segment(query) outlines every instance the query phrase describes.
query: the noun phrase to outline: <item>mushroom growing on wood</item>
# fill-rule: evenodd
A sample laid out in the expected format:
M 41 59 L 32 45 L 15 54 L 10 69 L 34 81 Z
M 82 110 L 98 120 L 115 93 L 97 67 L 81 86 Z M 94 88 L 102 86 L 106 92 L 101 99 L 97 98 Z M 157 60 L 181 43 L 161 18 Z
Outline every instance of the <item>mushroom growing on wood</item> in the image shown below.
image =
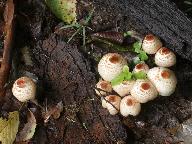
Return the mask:
M 156 65 L 163 67 L 170 67 L 176 64 L 176 58 L 175 54 L 169 49 L 164 47 L 162 49 L 161 47 L 155 55 L 155 61 Z
M 157 90 L 159 93 L 159 95 L 164 96 L 169 96 L 174 93 L 176 87 L 177 81 L 177 79 L 173 71 L 169 70 L 168 68 L 160 67 L 155 67 L 151 69 L 150 69 L 147 75 L 148 75 L 149 80 L 154 84 L 157 89 Z
M 141 110 L 141 104 L 134 99 L 131 95 L 127 95 L 129 96 L 126 96 L 121 100 L 120 105 L 120 111 L 121 115 L 124 115 L 122 116 L 127 117 L 129 115 L 135 116 L 139 114 Z
M 98 71 L 100 75 L 103 79 L 107 81 L 111 81 L 113 79 L 121 73 L 124 66 L 125 65 L 127 65 L 127 63 L 126 59 L 121 56 L 120 54 L 116 53 L 109 53 L 105 55 L 104 55 L 100 61 L 98 65 Z
M 133 87 L 131 91 L 131 95 L 139 102 L 141 103 L 145 103 L 156 98 L 158 94 L 157 89 L 155 87 L 149 80 L 145 79 L 146 80 L 137 80 Z
M 113 90 L 121 96 L 124 96 L 129 94 L 132 88 L 135 83 L 135 81 L 133 80 L 129 80 L 131 81 L 124 81 L 121 83 L 117 85 L 113 86 Z
M 33 100 L 35 99 L 36 91 L 36 86 L 35 82 L 30 78 L 28 77 L 22 77 L 18 79 L 17 79 L 13 85 L 12 90 L 13 95 L 20 101 L 23 102 L 25 102 L 29 100 Z
M 159 38 L 151 34 L 147 34 L 149 35 L 146 35 L 143 41 L 142 48 L 147 54 L 155 54 L 158 50 L 158 49 L 162 47 L 162 43 L 159 39 Z
M 149 70 L 149 66 L 143 62 L 144 63 L 141 63 L 137 64 L 133 70 L 135 72 L 141 72 L 141 71 L 145 73 L 147 73 Z
M 106 97 L 102 99 L 102 106 L 105 108 L 107 108 L 110 114 L 113 115 L 117 114 L 119 110 L 121 98 L 119 96 L 115 95 L 108 95 L 110 96 L 106 96 Z
M 104 96 L 108 93 L 112 92 L 112 87 L 110 82 L 102 80 L 100 80 L 96 85 L 96 89 L 95 90 L 96 94 L 100 96 Z

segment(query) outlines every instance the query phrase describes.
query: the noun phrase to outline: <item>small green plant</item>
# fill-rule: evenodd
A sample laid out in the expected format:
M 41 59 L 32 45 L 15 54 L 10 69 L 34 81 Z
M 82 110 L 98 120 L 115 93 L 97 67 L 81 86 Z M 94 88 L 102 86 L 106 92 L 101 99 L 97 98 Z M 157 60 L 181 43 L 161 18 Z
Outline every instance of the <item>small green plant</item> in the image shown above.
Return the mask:
M 91 19 L 94 11 L 93 9 L 89 14 L 87 18 L 83 21 L 83 24 L 81 24 L 77 22 L 73 24 L 67 25 L 64 26 L 60 28 L 60 30 L 69 28 L 73 28 L 76 29 L 76 30 L 68 40 L 67 43 L 69 43 L 76 35 L 80 33 L 81 34 L 83 35 L 83 46 L 85 46 L 86 42 L 86 28 L 88 28 L 88 26 L 87 26 Z
M 133 51 L 137 53 L 138 53 L 138 57 L 139 57 L 141 61 L 145 61 L 148 60 L 148 56 L 147 56 L 146 52 L 141 49 L 142 45 L 142 43 L 138 41 L 134 43 L 133 46 Z
M 123 68 L 122 72 L 116 77 L 111 81 L 112 86 L 118 85 L 119 84 L 123 82 L 124 81 L 134 80 L 139 79 L 145 79 L 147 78 L 147 74 L 145 72 L 139 71 L 141 72 L 138 72 L 134 73 L 136 72 L 131 72 L 130 73 L 129 68 L 126 64 Z

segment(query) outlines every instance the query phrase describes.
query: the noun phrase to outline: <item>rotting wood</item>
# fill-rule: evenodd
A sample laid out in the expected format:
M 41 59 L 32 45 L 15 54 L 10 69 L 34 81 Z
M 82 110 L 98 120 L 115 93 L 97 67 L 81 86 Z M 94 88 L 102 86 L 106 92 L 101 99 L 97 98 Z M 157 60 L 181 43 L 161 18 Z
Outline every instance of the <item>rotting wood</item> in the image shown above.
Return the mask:
M 137 31 L 145 34 L 150 32 L 158 36 L 165 42 L 168 47 L 184 58 L 188 59 L 188 60 L 192 61 L 192 31 L 191 26 L 192 28 L 192 21 L 184 13 L 180 11 L 174 3 L 167 0 L 143 0 L 145 1 L 137 0 L 105 0 L 107 1 L 94 0 L 93 4 L 95 8 L 96 13 L 94 15 L 92 23 L 97 31 L 98 30 L 120 27 L 118 29 L 123 31 L 130 30 L 130 28 L 137 30 Z M 104 13 L 100 13 L 101 10 Z
M 62 115 L 60 119 L 56 120 L 51 120 L 51 123 L 55 123 L 54 129 L 60 134 L 55 136 L 53 134 L 48 132 L 48 138 L 54 137 L 53 140 L 49 139 L 49 143 L 54 143 L 57 138 L 57 143 L 61 142 L 64 137 L 64 143 L 86 143 L 84 144 L 93 143 L 117 143 L 118 141 L 122 141 L 126 142 L 127 138 L 126 130 L 121 123 L 119 116 L 111 116 L 106 110 L 101 107 L 100 101 L 100 97 L 96 96 L 94 93 L 95 76 L 90 70 L 90 65 L 86 59 L 82 55 L 78 50 L 77 46 L 73 46 L 65 43 L 60 38 L 53 34 L 52 34 L 50 38 L 38 43 L 33 50 L 34 53 L 39 53 L 35 57 L 39 64 L 42 65 L 39 67 L 45 71 L 44 75 L 46 88 L 50 92 L 52 91 L 53 96 L 49 97 L 49 93 L 46 94 L 49 98 L 49 104 L 58 102 L 62 100 L 64 104 L 64 115 Z M 46 128 L 49 129 L 49 123 Z M 49 57 L 44 57 L 45 54 Z

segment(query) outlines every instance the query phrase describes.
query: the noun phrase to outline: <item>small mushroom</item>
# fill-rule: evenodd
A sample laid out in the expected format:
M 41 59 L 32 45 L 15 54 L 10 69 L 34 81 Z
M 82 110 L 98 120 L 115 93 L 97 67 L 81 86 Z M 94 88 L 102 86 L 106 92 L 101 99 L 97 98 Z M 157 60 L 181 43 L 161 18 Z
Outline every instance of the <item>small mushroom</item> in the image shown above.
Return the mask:
M 163 67 L 170 67 L 176 64 L 176 58 L 175 54 L 169 49 L 164 47 L 162 49 L 161 47 L 155 55 L 155 61 L 156 65 Z
M 127 95 L 129 96 L 126 96 L 121 100 L 120 105 L 120 111 L 121 115 L 124 115 L 122 116 L 127 117 L 129 115 L 136 116 L 140 113 L 141 109 L 141 104 L 134 99 L 131 95 Z
M 95 90 L 96 94 L 100 96 L 104 96 L 108 93 L 112 92 L 112 87 L 110 82 L 102 80 L 100 80 L 96 85 L 96 89 Z
M 147 64 L 143 63 L 138 63 L 140 64 L 137 64 L 133 70 L 135 72 L 142 72 L 140 71 L 147 73 L 149 70 L 149 66 Z
M 113 86 L 113 90 L 121 96 L 124 96 L 129 94 L 135 82 L 134 80 L 129 80 L 131 81 L 124 81 L 121 83 L 117 85 Z
M 104 55 L 100 61 L 98 65 L 98 71 L 100 75 L 103 79 L 107 81 L 111 81 L 113 79 L 121 73 L 124 66 L 125 65 L 127 65 L 127 63 L 126 59 L 121 56 L 120 54 L 116 53 L 109 53 L 105 55 Z
M 168 68 L 160 67 L 155 67 L 151 69 L 150 69 L 147 75 L 148 75 L 149 80 L 154 84 L 156 88 L 159 93 L 159 95 L 164 96 L 169 96 L 174 93 L 177 83 L 177 79 L 173 71 L 169 70 Z
M 141 103 L 145 103 L 156 98 L 158 94 L 158 93 L 155 87 L 149 80 L 145 79 L 146 80 L 142 79 L 144 80 L 137 80 L 133 87 L 131 91 L 131 95 L 139 102 Z
M 22 77 L 18 79 L 17 79 L 13 85 L 12 90 L 13 95 L 21 102 L 25 102 L 29 100 L 33 100 L 35 99 L 36 91 L 36 85 L 35 83 L 31 78 L 27 77 Z
M 155 54 L 158 50 L 158 49 L 162 47 L 162 43 L 159 39 L 159 38 L 151 34 L 147 34 L 149 35 L 146 35 L 143 41 L 142 48 L 147 54 Z
M 106 97 L 102 99 L 102 106 L 105 108 L 107 108 L 110 114 L 113 115 L 117 114 L 119 110 L 121 98 L 119 96 L 113 95 L 108 95 L 110 96 L 106 96 Z

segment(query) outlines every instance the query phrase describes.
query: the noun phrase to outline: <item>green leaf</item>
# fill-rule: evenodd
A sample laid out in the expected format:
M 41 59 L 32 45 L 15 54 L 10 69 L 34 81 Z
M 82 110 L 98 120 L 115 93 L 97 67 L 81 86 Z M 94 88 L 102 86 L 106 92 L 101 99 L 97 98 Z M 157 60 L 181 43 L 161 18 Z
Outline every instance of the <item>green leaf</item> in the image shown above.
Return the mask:
M 148 60 L 148 57 L 146 53 L 147 52 L 141 51 L 139 55 L 138 55 L 141 61 L 145 61 Z
M 134 52 L 139 53 L 143 50 L 141 50 L 142 43 L 138 41 L 134 43 L 133 46 Z
M 56 16 L 57 17 L 62 20 L 62 21 L 67 23 L 69 24 L 76 23 L 76 16 L 77 18 L 76 9 L 76 5 L 77 1 L 75 0 L 45 0 L 47 5 L 50 9 Z
M 141 71 L 140 72 L 134 73 L 133 72 L 133 77 L 136 79 L 146 79 L 147 78 L 147 74 L 145 72 Z
M 114 86 L 119 84 L 123 82 L 124 81 L 124 77 L 125 77 L 124 73 L 122 73 L 120 74 L 111 81 L 111 85 Z
M 129 68 L 126 64 L 123 68 L 123 73 L 128 73 L 129 72 Z
M 141 49 L 142 45 L 142 43 L 138 41 L 134 43 L 133 46 L 133 51 L 137 53 L 138 53 L 138 57 L 139 57 L 141 61 L 145 61 L 148 60 L 148 56 L 147 56 L 146 52 L 145 52 Z
M 132 78 L 132 74 L 133 73 L 129 72 L 125 74 L 124 79 L 125 80 L 131 80 Z
M 125 80 L 131 80 L 132 78 L 132 74 L 133 73 L 129 72 L 129 68 L 126 64 L 123 68 L 122 72 L 116 77 L 111 81 L 112 86 L 117 85 L 121 83 Z
M 0 143 L 5 144 L 12 144 L 14 141 L 16 137 L 17 131 L 18 133 L 19 121 L 19 115 L 18 111 L 13 111 L 15 112 L 10 112 L 9 115 L 8 120 L 1 118 L 0 119 Z

